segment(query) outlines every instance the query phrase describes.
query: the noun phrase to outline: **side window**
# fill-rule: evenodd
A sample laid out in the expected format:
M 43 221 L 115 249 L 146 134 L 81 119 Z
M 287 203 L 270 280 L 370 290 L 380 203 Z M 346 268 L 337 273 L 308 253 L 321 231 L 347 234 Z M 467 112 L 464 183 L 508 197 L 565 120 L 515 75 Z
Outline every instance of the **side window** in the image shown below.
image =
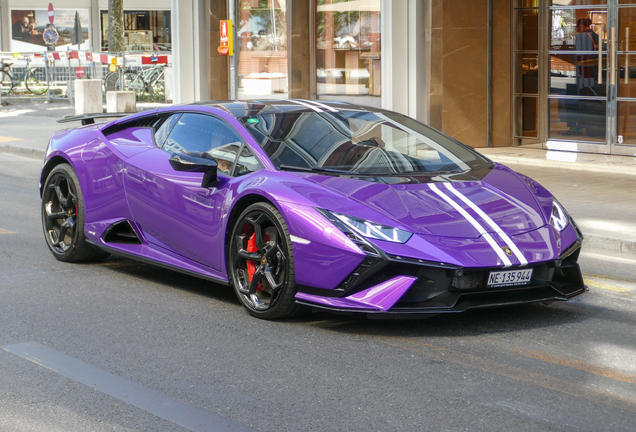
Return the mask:
M 159 148 L 163 147 L 166 140 L 171 131 L 181 116 L 183 114 L 179 113 L 180 114 L 175 114 L 171 116 L 164 120 L 159 128 L 155 133 L 155 143 Z
M 236 167 L 234 172 L 234 176 L 237 177 L 262 169 L 262 167 L 258 160 L 253 154 L 247 145 L 244 145 L 236 164 Z
M 222 120 L 204 114 L 186 113 L 180 117 L 170 133 L 164 145 L 164 150 L 172 152 L 204 152 L 208 153 L 212 150 L 232 144 L 240 147 L 243 141 L 236 131 Z

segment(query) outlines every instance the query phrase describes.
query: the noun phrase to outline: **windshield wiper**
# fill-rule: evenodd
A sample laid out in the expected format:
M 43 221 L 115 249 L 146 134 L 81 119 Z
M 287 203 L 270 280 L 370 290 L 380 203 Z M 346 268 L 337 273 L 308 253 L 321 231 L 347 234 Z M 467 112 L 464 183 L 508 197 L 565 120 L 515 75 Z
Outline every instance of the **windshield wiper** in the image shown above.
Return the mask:
M 301 167 L 282 164 L 278 168 L 281 170 L 291 171 L 314 172 L 323 173 L 321 172 L 328 173 L 343 174 L 352 175 L 361 175 L 362 173 L 357 172 L 353 171 L 334 169 L 330 168 L 316 167 Z

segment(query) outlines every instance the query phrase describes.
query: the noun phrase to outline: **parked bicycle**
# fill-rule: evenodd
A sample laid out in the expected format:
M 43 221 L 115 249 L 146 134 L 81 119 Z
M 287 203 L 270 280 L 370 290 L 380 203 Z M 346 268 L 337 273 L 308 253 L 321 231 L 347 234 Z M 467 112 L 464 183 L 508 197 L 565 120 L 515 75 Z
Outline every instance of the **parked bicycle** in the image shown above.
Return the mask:
M 47 92 L 46 71 L 44 67 L 28 67 L 31 61 L 31 57 L 26 57 L 26 66 L 18 78 L 14 78 L 11 72 L 11 65 L 14 63 L 6 63 L 0 60 L 0 91 L 3 97 L 12 92 L 15 88 L 19 87 L 23 81 L 27 91 L 35 95 L 41 95 Z
M 127 69 L 120 74 L 119 72 L 110 72 L 104 79 L 104 90 L 107 91 L 121 89 L 121 79 L 123 79 L 123 89 L 135 92 L 138 99 L 142 99 L 147 94 L 152 97 L 152 95 L 162 96 L 165 95 L 165 82 L 164 77 L 165 69 L 165 65 L 158 65 L 138 71 Z

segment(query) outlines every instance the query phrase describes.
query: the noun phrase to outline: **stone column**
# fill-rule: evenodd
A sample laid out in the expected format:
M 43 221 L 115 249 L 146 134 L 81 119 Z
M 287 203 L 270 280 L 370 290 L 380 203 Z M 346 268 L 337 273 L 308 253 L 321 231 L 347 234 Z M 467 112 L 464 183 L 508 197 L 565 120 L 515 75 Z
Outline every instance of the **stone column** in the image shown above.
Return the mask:
M 288 62 L 289 98 L 309 99 L 311 94 L 310 89 L 311 82 L 310 69 L 310 37 L 315 37 L 310 30 L 312 27 L 309 22 L 310 14 L 310 1 L 307 0 L 303 1 L 287 1 L 287 23 L 288 45 Z

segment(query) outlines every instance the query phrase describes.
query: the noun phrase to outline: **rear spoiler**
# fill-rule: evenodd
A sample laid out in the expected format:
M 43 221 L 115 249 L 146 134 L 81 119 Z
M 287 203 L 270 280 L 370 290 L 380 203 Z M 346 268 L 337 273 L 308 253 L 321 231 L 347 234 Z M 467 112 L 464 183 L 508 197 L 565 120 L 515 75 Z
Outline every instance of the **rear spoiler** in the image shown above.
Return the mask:
M 81 125 L 87 125 L 95 123 L 95 119 L 108 118 L 113 118 L 124 117 L 132 114 L 136 114 L 136 112 L 127 112 L 125 113 L 97 113 L 68 116 L 63 117 L 57 120 L 58 123 L 63 123 L 77 121 L 81 121 Z

